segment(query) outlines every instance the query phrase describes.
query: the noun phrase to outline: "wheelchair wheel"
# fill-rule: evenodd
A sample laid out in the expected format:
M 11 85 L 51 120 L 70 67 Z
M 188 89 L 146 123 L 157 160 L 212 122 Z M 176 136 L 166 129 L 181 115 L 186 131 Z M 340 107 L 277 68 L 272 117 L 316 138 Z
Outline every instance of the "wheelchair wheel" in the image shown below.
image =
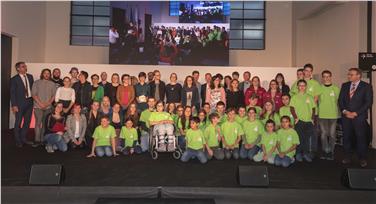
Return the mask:
M 179 159 L 181 158 L 182 154 L 179 150 L 177 150 L 173 152 L 173 158 L 178 160 Z
M 152 159 L 154 160 L 158 159 L 158 152 L 155 150 L 151 152 Z

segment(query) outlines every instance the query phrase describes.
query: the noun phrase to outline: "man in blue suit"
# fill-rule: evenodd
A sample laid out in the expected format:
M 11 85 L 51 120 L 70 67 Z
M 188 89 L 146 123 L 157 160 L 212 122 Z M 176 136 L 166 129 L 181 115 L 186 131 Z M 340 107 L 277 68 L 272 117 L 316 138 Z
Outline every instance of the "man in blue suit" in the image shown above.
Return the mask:
M 366 161 L 369 142 L 368 137 L 369 131 L 369 127 L 367 121 L 369 108 L 372 106 L 373 100 L 373 91 L 371 85 L 361 80 L 361 71 L 357 68 L 350 68 L 348 71 L 348 78 L 349 82 L 343 83 L 341 89 L 338 101 L 340 109 L 342 113 L 343 137 L 344 151 L 345 149 L 346 157 L 342 161 L 343 164 L 347 164 L 351 163 L 351 154 L 354 148 L 359 158 L 360 164 L 363 168 L 367 166 L 367 161 Z
M 28 130 L 30 125 L 32 115 L 33 105 L 33 101 L 31 91 L 34 80 L 32 75 L 27 74 L 27 67 L 25 62 L 17 62 L 15 65 L 18 74 L 11 78 L 10 82 L 10 86 L 11 102 L 12 111 L 15 115 L 14 134 L 17 147 L 21 147 L 25 144 L 33 145 L 33 142 L 27 141 L 26 136 Z M 24 121 L 21 128 L 21 124 L 22 120 Z

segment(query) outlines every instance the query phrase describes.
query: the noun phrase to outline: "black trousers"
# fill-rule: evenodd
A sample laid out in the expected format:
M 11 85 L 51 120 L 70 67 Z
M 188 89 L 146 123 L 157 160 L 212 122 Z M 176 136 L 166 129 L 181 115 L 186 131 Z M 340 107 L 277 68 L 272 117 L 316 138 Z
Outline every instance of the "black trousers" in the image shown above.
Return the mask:
M 352 155 L 350 154 L 355 151 L 360 159 L 366 159 L 367 155 L 368 145 L 369 141 L 368 138 L 369 130 L 369 126 L 366 119 L 364 118 L 359 118 L 351 119 L 344 117 L 342 117 L 343 135 L 343 143 L 345 152 L 348 156 Z

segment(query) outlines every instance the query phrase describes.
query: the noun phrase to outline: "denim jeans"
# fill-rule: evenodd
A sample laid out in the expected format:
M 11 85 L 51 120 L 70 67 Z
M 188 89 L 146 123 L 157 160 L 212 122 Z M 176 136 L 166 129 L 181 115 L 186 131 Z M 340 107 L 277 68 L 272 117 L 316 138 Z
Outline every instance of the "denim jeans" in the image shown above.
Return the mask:
M 240 149 L 240 158 L 243 159 L 248 159 L 252 160 L 254 156 L 255 155 L 256 155 L 260 148 L 256 145 L 255 145 L 251 148 L 250 149 L 246 149 L 244 144 L 243 144 Z
M 294 160 L 287 156 L 286 155 L 282 158 L 277 155 L 276 154 L 274 164 L 277 166 L 281 166 L 286 167 L 290 166 L 292 164 Z
M 321 134 L 321 139 L 322 151 L 326 153 L 333 153 L 334 151 L 336 140 L 336 129 L 337 119 L 319 119 L 319 123 Z
M 191 159 L 193 158 L 197 158 L 200 162 L 204 164 L 205 163 L 207 162 L 207 159 L 205 155 L 203 150 L 195 150 L 188 148 L 187 149 L 183 154 L 181 158 L 182 163 L 183 162 L 187 162 Z
M 149 133 L 147 131 L 141 130 L 140 144 L 142 152 L 145 152 L 149 150 Z
M 44 141 L 48 142 L 47 143 L 47 145 L 49 145 L 53 146 L 53 145 L 57 146 L 58 150 L 64 152 L 66 152 L 68 148 L 67 145 L 64 140 L 62 136 L 63 135 L 60 135 L 55 133 L 51 133 L 44 136 Z
M 96 146 L 95 149 L 96 155 L 99 157 L 103 157 L 105 154 L 107 157 L 111 157 L 112 155 L 112 147 L 110 146 Z
M 305 155 L 309 155 L 310 153 L 310 144 L 312 143 L 311 140 L 315 135 L 315 133 L 314 126 L 312 122 L 306 122 L 300 121 L 296 124 L 295 129 L 299 136 L 300 143 L 297 148 L 297 154 Z
M 185 150 L 186 146 L 186 142 L 185 135 L 180 135 L 182 136 L 178 136 L 178 143 L 179 147 L 183 150 Z
M 234 159 L 239 159 L 239 148 L 235 148 L 231 150 L 229 149 L 224 149 L 225 158 L 227 159 L 231 159 L 232 156 Z
M 224 155 L 224 150 L 218 147 L 211 147 L 212 152 L 213 150 L 213 154 L 211 157 L 206 150 L 205 153 L 205 154 L 208 160 L 211 160 L 213 157 L 218 160 L 223 160 L 225 156 Z
M 143 153 L 142 152 L 142 150 L 140 146 L 138 145 L 136 145 L 133 147 L 125 147 L 122 152 L 124 155 L 130 155 L 131 151 L 132 148 L 133 148 L 134 153 L 139 154 Z

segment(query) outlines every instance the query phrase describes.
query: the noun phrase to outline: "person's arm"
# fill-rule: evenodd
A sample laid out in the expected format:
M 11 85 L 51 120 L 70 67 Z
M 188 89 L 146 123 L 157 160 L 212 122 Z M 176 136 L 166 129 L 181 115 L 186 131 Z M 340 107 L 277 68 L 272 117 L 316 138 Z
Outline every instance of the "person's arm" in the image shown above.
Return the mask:
M 72 118 L 74 121 L 73 115 L 69 115 L 66 122 L 66 131 L 68 135 L 69 140 L 71 141 L 75 141 L 74 132 L 73 128 L 72 130 L 71 122 Z
M 81 121 L 83 122 L 79 125 L 81 126 L 82 124 L 82 131 L 80 135 L 79 140 L 80 143 L 84 140 L 87 127 L 87 121 L 85 116 L 83 115 L 81 115 L 82 119 Z
M 117 88 L 116 95 L 116 99 L 119 104 L 121 104 L 121 95 L 122 85 L 119 85 Z
M 225 103 L 226 106 L 226 93 L 224 88 L 222 86 L 221 91 L 221 101 Z
M 223 145 L 227 150 L 229 147 L 229 146 L 226 141 L 224 135 L 223 136 L 222 134 L 221 139 L 223 143 Z
M 344 114 L 346 112 L 345 107 L 346 109 L 345 104 L 346 104 L 345 102 L 346 92 L 345 94 L 346 90 L 345 92 L 346 87 L 345 89 L 345 84 L 342 84 L 340 91 L 338 102 L 339 107 L 341 112 L 342 113 Z
M 208 103 L 210 103 L 211 99 L 211 95 L 210 92 L 211 92 L 209 88 L 208 90 L 206 90 L 205 102 Z M 213 108 L 212 106 L 211 108 Z
M 272 155 L 273 151 L 274 153 L 275 151 L 277 148 L 277 147 L 275 144 L 268 153 L 267 155 Z
M 60 95 L 61 88 L 60 87 L 56 90 L 55 97 L 55 101 L 56 103 L 59 102 L 60 98 L 59 99 Z
M 283 152 L 280 152 L 285 155 L 295 150 L 297 146 L 297 144 L 295 144 L 291 146 L 287 151 Z
M 129 103 L 129 104 L 133 102 L 134 102 L 135 98 L 135 93 L 134 86 L 131 86 L 130 90 Z
M 119 156 L 118 155 L 116 152 L 116 143 L 115 139 L 116 135 L 115 137 L 111 137 L 111 144 L 114 158 L 115 156 Z
M 32 97 L 37 104 L 38 104 L 41 109 L 44 109 L 46 107 L 44 103 L 42 102 L 38 96 L 38 90 L 37 83 L 34 83 L 31 90 Z
M 91 152 L 88 156 L 87 154 L 87 158 L 94 157 L 96 157 L 95 152 L 95 148 L 97 140 L 95 137 L 92 143 Z
M 363 104 L 360 109 L 359 109 L 355 111 L 357 115 L 355 116 L 358 116 L 362 114 L 367 114 L 368 109 L 372 106 L 373 102 L 373 91 L 372 86 L 367 84 L 364 88 L 365 90 L 365 94 L 363 102 Z

